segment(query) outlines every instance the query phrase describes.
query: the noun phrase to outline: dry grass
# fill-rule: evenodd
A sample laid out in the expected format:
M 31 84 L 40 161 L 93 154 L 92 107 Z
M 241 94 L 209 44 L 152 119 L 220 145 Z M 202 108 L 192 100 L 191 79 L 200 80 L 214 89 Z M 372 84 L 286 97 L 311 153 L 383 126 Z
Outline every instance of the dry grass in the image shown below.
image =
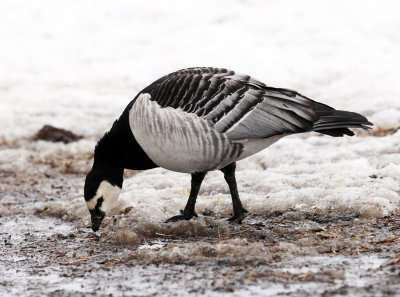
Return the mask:
M 393 128 L 385 129 L 382 127 L 378 126 L 378 127 L 368 131 L 361 130 L 361 129 L 357 131 L 357 135 L 360 136 L 367 136 L 382 137 L 395 134 L 400 128 L 400 126 L 396 128 Z

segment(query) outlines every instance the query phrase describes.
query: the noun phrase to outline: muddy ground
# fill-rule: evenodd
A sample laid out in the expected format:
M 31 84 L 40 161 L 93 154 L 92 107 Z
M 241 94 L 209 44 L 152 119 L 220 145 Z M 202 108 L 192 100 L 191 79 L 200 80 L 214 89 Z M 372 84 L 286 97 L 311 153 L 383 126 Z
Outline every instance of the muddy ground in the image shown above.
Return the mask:
M 249 215 L 242 225 L 231 225 L 211 212 L 202 214 L 197 220 L 208 220 L 211 232 L 169 233 L 142 234 L 139 240 L 124 241 L 107 239 L 104 229 L 96 233 L 92 232 L 88 225 L 77 224 L 48 211 L 45 204 L 57 199 L 64 199 L 72 193 L 79 195 L 82 190 L 84 174 L 59 172 L 50 166 L 46 172 L 38 174 L 1 172 L 0 187 L 2 195 L 0 226 L 0 292 L 2 296 L 184 296 L 188 294 L 210 296 L 224 295 L 237 296 L 400 296 L 400 213 L 377 219 L 360 218 L 355 214 L 339 213 L 328 215 L 313 213 L 300 213 L 293 210 L 261 216 Z
M 188 295 L 223 296 L 400 296 L 400 212 L 381 218 L 363 218 L 356 212 L 320 212 L 316 210 L 288 209 L 282 212 L 271 212 L 261 215 L 249 214 L 241 225 L 230 224 L 225 220 L 230 214 L 215 213 L 210 208 L 192 221 L 166 224 L 162 223 L 165 218 L 160 218 L 155 222 L 141 224 L 140 219 L 135 219 L 138 209 L 127 208 L 113 214 L 105 219 L 102 229 L 95 233 L 90 229 L 89 218 L 82 196 L 84 177 L 92 162 L 92 153 L 76 154 L 62 150 L 56 154 L 40 155 L 32 152 L 26 171 L 0 170 L 0 296 L 184 296 Z M 27 147 L 34 151 L 37 147 L 31 147 L 33 139 L 28 139 L 19 143 L 2 143 L 5 148 Z M 126 171 L 125 177 L 131 177 L 139 172 Z

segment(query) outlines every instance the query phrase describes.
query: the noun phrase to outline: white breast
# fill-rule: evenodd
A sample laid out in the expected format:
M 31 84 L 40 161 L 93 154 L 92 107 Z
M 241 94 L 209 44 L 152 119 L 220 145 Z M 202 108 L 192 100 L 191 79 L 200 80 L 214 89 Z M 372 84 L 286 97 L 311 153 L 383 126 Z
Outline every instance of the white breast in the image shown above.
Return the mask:
M 218 132 L 214 127 L 212 123 L 193 114 L 169 107 L 161 108 L 157 102 L 150 100 L 151 96 L 148 94 L 141 94 L 136 100 L 130 111 L 129 118 L 130 127 L 135 138 L 140 145 L 153 162 L 160 166 L 170 170 L 187 173 L 200 172 L 218 169 L 223 167 L 236 160 L 241 153 L 242 145 L 239 143 L 233 143 L 223 134 Z

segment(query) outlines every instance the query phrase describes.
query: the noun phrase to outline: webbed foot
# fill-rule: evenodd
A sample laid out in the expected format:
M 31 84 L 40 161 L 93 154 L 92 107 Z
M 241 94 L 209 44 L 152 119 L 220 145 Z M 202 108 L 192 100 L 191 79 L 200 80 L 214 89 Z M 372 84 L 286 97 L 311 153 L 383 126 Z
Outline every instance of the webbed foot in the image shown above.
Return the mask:
M 166 223 L 175 222 L 183 220 L 189 220 L 194 217 L 198 217 L 197 213 L 195 211 L 189 212 L 190 211 L 186 212 L 181 210 L 179 215 L 176 215 L 168 219 L 163 223 Z
M 245 213 L 249 212 L 244 208 L 242 207 L 237 209 L 236 208 L 234 215 L 228 219 L 228 221 L 234 223 L 241 224 L 245 217 Z

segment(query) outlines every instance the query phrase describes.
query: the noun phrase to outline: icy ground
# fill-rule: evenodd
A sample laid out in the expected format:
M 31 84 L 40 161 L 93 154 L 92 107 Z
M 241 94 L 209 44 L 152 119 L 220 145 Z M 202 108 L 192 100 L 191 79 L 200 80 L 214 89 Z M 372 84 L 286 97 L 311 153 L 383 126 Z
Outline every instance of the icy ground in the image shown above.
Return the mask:
M 67 296 L 104 294 L 137 296 L 194 294 L 252 296 L 256 295 L 325 296 L 347 295 L 354 296 L 397 294 L 400 259 L 398 255 L 400 195 L 400 72 L 400 25 L 398 1 L 205 1 L 197 2 L 179 1 L 77 1 L 26 0 L 0 2 L 0 209 L 0 260 L 0 294 L 5 295 L 42 295 Z M 197 204 L 198 219 L 167 225 L 161 223 L 184 207 L 189 191 L 190 176 L 160 169 L 127 173 L 120 202 L 97 235 L 88 230 L 89 217 L 82 196 L 84 175 L 90 168 L 94 145 L 140 89 L 164 74 L 189 66 L 211 66 L 224 67 L 252 75 L 270 85 L 295 89 L 307 96 L 337 108 L 363 113 L 375 124 L 374 131 L 340 139 L 310 133 L 285 138 L 261 153 L 238 163 L 237 179 L 242 201 L 251 214 L 242 226 L 233 226 L 223 221 L 231 212 L 230 194 L 220 172 L 210 172 L 204 181 Z M 33 141 L 34 133 L 46 124 L 67 129 L 85 137 L 81 141 L 68 144 Z

